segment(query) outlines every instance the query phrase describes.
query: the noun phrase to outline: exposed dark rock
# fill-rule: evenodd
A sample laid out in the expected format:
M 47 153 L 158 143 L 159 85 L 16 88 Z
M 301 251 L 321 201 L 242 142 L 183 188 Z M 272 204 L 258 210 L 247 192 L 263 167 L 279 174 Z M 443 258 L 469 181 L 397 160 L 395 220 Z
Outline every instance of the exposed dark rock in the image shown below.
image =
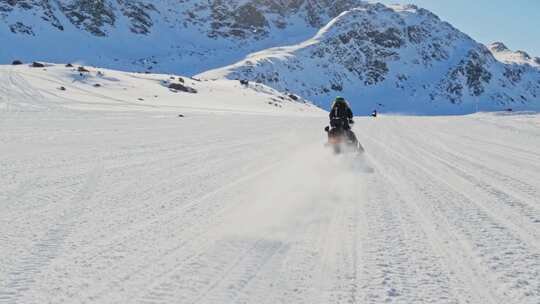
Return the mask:
M 169 84 L 168 88 L 172 90 L 177 91 L 191 93 L 197 93 L 197 90 L 191 87 L 182 85 L 183 84 L 176 83 L 173 83 Z
M 296 101 L 300 100 L 299 99 L 299 97 L 293 94 L 289 94 L 288 97 L 293 100 Z
M 521 81 L 524 70 L 522 67 L 516 66 L 507 66 L 504 71 L 503 75 L 507 78 L 512 82 L 515 83 Z
M 382 32 L 376 31 L 370 31 L 365 34 L 370 38 L 372 42 L 380 46 L 388 48 L 399 48 L 403 46 L 405 41 L 401 38 L 402 34 L 398 29 L 394 28 L 389 28 Z
M 51 25 L 59 30 L 63 30 L 63 27 L 55 15 L 52 1 L 32 0 L 0 0 L 0 18 L 4 16 L 8 13 L 14 10 L 18 9 L 27 10 L 31 10 L 35 9 L 34 18 L 39 18 L 47 22 Z M 25 25 L 20 22 L 14 24 L 9 28 L 15 33 L 23 33 L 21 34 L 35 35 L 30 27 Z
M 419 44 L 426 40 L 430 36 L 429 32 L 426 28 L 419 25 L 415 25 L 411 26 L 407 26 L 407 35 L 410 42 L 417 44 Z
M 38 62 L 33 62 L 30 66 L 30 67 L 37 68 L 43 68 L 46 66 L 42 63 Z
M 21 65 L 24 63 L 20 60 L 14 60 L 12 63 L 12 65 Z
M 60 4 L 61 9 L 66 17 L 76 26 L 87 31 L 96 36 L 106 36 L 105 26 L 112 26 L 115 24 L 116 18 L 111 4 L 105 0 L 74 0 L 65 5 Z
M 23 34 L 31 36 L 35 36 L 35 34 L 32 29 L 32 27 L 26 25 L 21 22 L 16 22 L 15 24 L 11 24 L 9 27 L 11 32 L 15 34 Z
M 337 91 L 341 91 L 343 90 L 343 86 L 339 84 L 332 84 L 331 87 L 332 90 Z
M 117 0 L 122 6 L 122 13 L 130 19 L 131 23 L 130 31 L 136 34 L 142 34 L 146 35 L 150 32 L 150 28 L 153 26 L 153 22 L 150 13 L 157 11 L 153 4 L 140 2 L 131 0 Z
M 515 52 L 524 58 L 524 59 L 529 60 L 531 59 L 531 57 L 528 53 L 524 51 L 519 50 Z
M 267 25 L 267 21 L 265 17 L 257 8 L 257 7 L 251 4 L 245 4 L 237 9 L 237 12 L 235 18 L 235 24 L 232 26 L 239 28 L 256 28 L 261 29 Z
M 490 45 L 490 47 L 491 49 L 498 52 L 509 51 L 509 49 L 504 43 L 500 42 L 495 42 Z
M 68 68 L 73 68 L 74 66 L 70 63 L 68 63 L 64 66 Z
M 467 79 L 467 84 L 469 88 L 472 92 L 474 96 L 478 96 L 482 94 L 484 90 L 483 84 L 490 81 L 492 76 L 485 66 L 485 62 L 482 57 L 477 54 L 473 52 L 469 61 L 466 66 L 465 71 Z
M 367 85 L 374 85 L 385 80 L 387 73 L 388 75 L 389 69 L 386 63 L 380 60 L 373 60 L 375 61 L 371 62 L 367 65 L 367 69 L 366 78 L 364 82 Z

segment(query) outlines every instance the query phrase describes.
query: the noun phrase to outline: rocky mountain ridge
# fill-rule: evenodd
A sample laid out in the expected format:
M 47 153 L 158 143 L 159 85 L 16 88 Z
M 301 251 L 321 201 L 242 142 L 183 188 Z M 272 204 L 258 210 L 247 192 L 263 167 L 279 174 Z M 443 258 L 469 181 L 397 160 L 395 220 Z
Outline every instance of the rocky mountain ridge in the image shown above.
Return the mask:
M 464 113 L 482 110 L 540 107 L 540 69 L 535 60 L 519 52 L 511 54 L 521 54 L 522 61 L 508 56 L 506 61 L 499 61 L 503 51 L 495 46 L 491 49 L 479 43 L 428 11 L 412 5 L 387 7 L 381 4 L 364 4 L 359 7 L 343 13 L 332 21 L 311 39 L 297 45 L 276 48 L 253 54 L 233 65 L 204 73 L 200 77 L 207 78 L 252 79 L 280 90 L 294 92 L 325 106 L 337 95 L 348 96 L 356 109 L 365 112 L 374 109 L 421 113 Z

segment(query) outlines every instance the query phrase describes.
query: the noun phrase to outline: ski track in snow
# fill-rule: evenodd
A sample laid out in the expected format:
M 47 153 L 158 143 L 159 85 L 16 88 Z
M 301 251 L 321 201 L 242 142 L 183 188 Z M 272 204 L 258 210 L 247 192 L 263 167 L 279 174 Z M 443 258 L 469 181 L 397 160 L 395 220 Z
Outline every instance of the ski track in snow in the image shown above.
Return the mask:
M 323 146 L 325 118 L 286 117 L 227 113 L 196 113 L 180 119 L 170 113 L 70 111 L 41 106 L 36 92 L 24 92 L 40 111 L 29 112 L 6 101 L 8 110 L 0 113 L 2 153 L 0 159 L 0 303 L 383 303 L 516 303 L 535 304 L 540 302 L 540 183 L 540 124 L 537 115 L 500 116 L 487 114 L 458 117 L 403 117 L 357 118 L 356 132 L 367 152 L 363 157 L 336 156 Z

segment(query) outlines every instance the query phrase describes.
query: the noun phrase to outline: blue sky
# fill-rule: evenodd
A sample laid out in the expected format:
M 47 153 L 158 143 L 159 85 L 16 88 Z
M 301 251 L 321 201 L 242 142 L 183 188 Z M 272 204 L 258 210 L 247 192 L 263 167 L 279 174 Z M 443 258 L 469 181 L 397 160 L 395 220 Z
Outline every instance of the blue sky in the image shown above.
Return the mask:
M 490 43 L 496 41 L 504 42 L 512 50 L 523 50 L 534 56 L 540 56 L 540 0 L 379 0 L 374 2 L 381 2 L 385 4 L 400 3 L 411 3 L 430 10 L 436 14 L 442 19 L 450 23 L 476 40 L 483 43 Z

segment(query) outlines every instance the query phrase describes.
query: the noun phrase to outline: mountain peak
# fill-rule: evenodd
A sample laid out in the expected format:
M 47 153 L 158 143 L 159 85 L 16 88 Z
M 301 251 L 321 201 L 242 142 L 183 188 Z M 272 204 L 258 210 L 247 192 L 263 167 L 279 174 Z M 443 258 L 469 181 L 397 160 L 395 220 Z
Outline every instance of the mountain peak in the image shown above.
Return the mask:
M 488 44 L 488 48 L 494 52 L 498 52 L 509 51 L 511 50 L 502 42 L 495 42 L 489 45 Z
M 511 64 L 515 64 L 524 65 L 524 64 L 536 67 L 540 67 L 540 60 L 538 57 L 534 58 L 526 52 L 521 50 L 513 51 L 501 42 L 496 42 L 489 45 L 488 46 L 489 49 L 498 60 L 505 63 Z

